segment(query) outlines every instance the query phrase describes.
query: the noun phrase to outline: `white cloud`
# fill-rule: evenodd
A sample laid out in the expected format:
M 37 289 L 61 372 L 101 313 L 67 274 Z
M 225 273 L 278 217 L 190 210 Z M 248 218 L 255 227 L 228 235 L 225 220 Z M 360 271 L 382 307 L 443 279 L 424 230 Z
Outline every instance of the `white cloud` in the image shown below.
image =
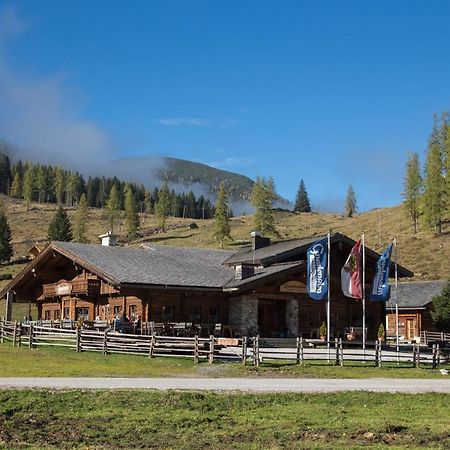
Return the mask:
M 75 98 L 69 94 L 72 87 L 67 85 L 60 76 L 37 78 L 22 77 L 9 63 L 6 46 L 8 40 L 19 37 L 27 28 L 27 24 L 11 6 L 0 9 L 0 69 L 0 136 L 21 148 L 20 157 L 58 164 L 69 164 L 74 168 L 86 167 L 87 163 L 91 166 L 105 158 L 111 158 L 112 144 L 108 135 L 95 122 L 83 118 L 81 112 L 72 106 L 77 103 Z
M 154 122 L 161 125 L 170 126 L 195 126 L 199 127 L 211 125 L 211 119 L 193 118 L 163 118 L 154 120 Z
M 244 157 L 228 157 L 222 160 L 209 162 L 208 165 L 217 168 L 225 169 L 229 169 L 239 167 L 245 167 L 250 166 L 254 164 L 254 160 L 250 158 Z

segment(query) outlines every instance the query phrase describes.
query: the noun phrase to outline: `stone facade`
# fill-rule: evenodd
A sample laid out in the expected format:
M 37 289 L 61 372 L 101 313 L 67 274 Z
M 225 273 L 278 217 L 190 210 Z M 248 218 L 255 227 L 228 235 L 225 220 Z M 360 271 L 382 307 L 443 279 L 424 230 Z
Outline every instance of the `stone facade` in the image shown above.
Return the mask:
M 299 333 L 299 303 L 297 299 L 286 300 L 286 324 L 288 336 L 286 337 L 297 337 Z
M 233 328 L 236 335 L 245 336 L 255 336 L 258 332 L 258 302 L 257 298 L 246 296 L 239 296 L 241 297 L 230 298 L 229 303 L 229 323 Z

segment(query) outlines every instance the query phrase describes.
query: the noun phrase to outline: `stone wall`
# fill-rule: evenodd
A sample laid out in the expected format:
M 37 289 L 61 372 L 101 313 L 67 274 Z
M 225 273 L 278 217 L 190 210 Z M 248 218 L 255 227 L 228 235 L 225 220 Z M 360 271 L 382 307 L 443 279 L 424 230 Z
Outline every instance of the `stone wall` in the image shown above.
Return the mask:
M 297 337 L 299 332 L 299 303 L 297 299 L 286 300 L 286 324 L 288 336 L 286 337 Z
M 239 296 L 241 297 L 230 298 L 229 303 L 229 323 L 235 331 L 235 335 L 246 336 L 255 336 L 258 332 L 258 300 L 255 298 L 247 296 Z

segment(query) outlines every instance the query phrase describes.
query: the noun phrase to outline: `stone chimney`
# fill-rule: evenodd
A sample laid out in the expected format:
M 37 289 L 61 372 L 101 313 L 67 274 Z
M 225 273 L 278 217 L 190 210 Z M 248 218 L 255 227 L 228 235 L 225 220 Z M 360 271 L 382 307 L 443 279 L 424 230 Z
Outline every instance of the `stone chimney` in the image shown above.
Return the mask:
M 254 231 L 249 235 L 251 235 L 252 251 L 254 251 L 264 247 L 270 246 L 270 238 L 263 237 L 259 231 Z
M 101 240 L 101 245 L 104 246 L 116 246 L 117 244 L 117 239 L 116 235 L 113 234 L 112 230 L 111 230 L 106 233 L 98 236 Z
M 242 280 L 250 277 L 254 275 L 254 267 L 253 265 L 240 263 L 235 266 L 235 280 Z

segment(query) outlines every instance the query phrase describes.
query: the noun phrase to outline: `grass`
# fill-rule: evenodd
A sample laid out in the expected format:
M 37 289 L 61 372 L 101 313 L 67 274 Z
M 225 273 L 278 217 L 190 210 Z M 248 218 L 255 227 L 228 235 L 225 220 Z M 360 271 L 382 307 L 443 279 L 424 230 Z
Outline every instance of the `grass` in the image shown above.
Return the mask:
M 443 233 L 438 236 L 424 226 L 419 227 L 419 233 L 412 234 L 410 222 L 402 206 L 368 211 L 350 218 L 345 218 L 338 214 L 322 214 L 310 213 L 298 214 L 283 212 L 275 212 L 275 223 L 281 239 L 289 239 L 315 235 L 326 234 L 329 230 L 346 234 L 357 240 L 364 230 L 367 247 L 380 251 L 396 236 L 398 244 L 398 262 L 415 272 L 416 279 L 441 279 L 450 277 L 450 268 L 447 263 L 450 259 L 450 223 L 444 224 Z M 43 246 L 46 240 L 48 225 L 56 210 L 56 204 L 32 204 L 32 209 L 27 213 L 23 201 L 0 196 L 6 208 L 12 232 L 15 257 L 26 255 L 27 250 L 36 243 Z M 141 230 L 147 235 L 131 244 L 138 245 L 144 242 L 180 246 L 205 247 L 219 247 L 213 236 L 213 220 L 196 220 L 199 229 L 190 230 L 188 226 L 194 219 L 168 218 L 168 231 L 164 232 L 156 231 L 156 221 L 154 215 L 141 215 Z M 234 250 L 242 243 L 248 241 L 249 235 L 253 228 L 253 216 L 243 216 L 231 219 L 231 233 L 234 239 L 225 246 Z M 93 244 L 99 242 L 97 236 L 109 228 L 103 210 L 91 208 L 87 229 L 88 237 Z M 120 235 L 124 230 L 124 226 L 119 222 L 116 231 Z M 0 266 L 0 273 L 11 271 L 9 266 Z M 68 208 L 69 217 L 73 219 L 75 208 Z
M 443 378 L 438 370 L 434 370 L 430 368 L 413 368 L 393 363 L 380 367 L 374 367 L 373 362 L 364 363 L 355 363 L 342 367 L 338 367 L 332 364 L 316 362 L 302 366 L 291 363 L 264 363 L 257 368 L 253 366 L 243 366 L 239 363 L 227 363 L 217 362 L 210 367 L 205 361 L 196 366 L 190 358 L 160 357 L 150 359 L 144 356 L 115 354 L 104 356 L 98 353 L 92 352 L 77 353 L 71 349 L 63 348 L 39 348 L 35 349 L 21 348 L 13 348 L 10 343 L 0 344 L 0 361 L 8 361 L 12 363 L 0 365 L 0 377 L 7 377 L 160 377 L 178 376 L 211 377 L 286 377 L 325 378 Z
M 129 391 L 75 391 L 64 392 L 42 391 L 0 391 L 0 449 L 133 449 L 137 448 L 180 449 L 282 449 L 325 449 L 392 448 L 397 449 L 450 448 L 450 429 L 449 394 L 423 394 L 409 395 L 373 393 L 305 394 L 222 394 L 216 393 Z

